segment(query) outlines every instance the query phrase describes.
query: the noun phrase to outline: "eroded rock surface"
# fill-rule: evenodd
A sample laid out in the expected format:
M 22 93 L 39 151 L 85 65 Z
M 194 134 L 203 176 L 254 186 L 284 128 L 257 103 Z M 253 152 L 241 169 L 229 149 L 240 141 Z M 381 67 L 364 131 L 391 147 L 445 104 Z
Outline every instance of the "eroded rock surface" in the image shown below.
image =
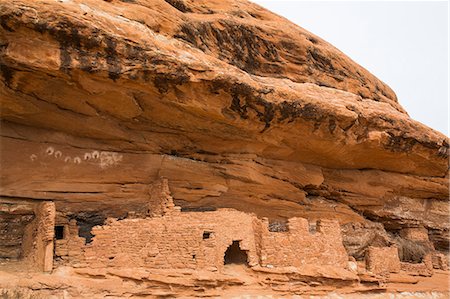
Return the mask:
M 449 142 L 447 137 L 410 118 L 389 87 L 324 40 L 253 3 L 241 1 L 138 0 L 134 1 L 62 0 L 0 0 L 1 196 L 9 200 L 30 199 L 55 201 L 57 213 L 82 223 L 88 231 L 109 217 L 124 218 L 131 212 L 144 214 L 154 199 L 151 195 L 159 178 L 167 177 L 174 202 L 185 211 L 208 211 L 220 208 L 231 208 L 281 222 L 292 217 L 303 217 L 312 222 L 322 218 L 337 219 L 342 226 L 343 241 L 349 255 L 361 260 L 369 246 L 389 246 L 396 243 L 403 229 L 408 227 L 426 229 L 434 250 L 449 250 L 448 162 Z M 12 218 L 9 231 L 20 231 L 20 224 L 32 220 L 26 212 L 12 212 L 0 210 L 0 225 Z M 0 251 L 18 255 L 14 235 L 0 238 L 14 245 L 0 247 Z

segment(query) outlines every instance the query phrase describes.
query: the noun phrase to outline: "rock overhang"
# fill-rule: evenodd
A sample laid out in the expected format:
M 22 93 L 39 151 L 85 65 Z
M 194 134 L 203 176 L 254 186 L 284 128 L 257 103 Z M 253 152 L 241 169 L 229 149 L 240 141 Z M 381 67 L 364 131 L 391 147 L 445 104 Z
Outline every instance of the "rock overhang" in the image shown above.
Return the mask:
M 192 146 L 208 152 L 237 152 L 235 142 L 245 143 L 245 150 L 264 157 L 310 163 L 332 168 L 376 169 L 420 175 L 444 176 L 448 168 L 448 141 L 446 137 L 411 119 L 398 104 L 394 93 L 377 79 L 324 41 L 318 42 L 312 35 L 301 28 L 289 24 L 285 35 L 298 34 L 307 38 L 293 41 L 299 49 L 307 47 L 308 51 L 295 53 L 303 62 L 286 59 L 280 64 L 293 67 L 318 63 L 312 74 L 300 69 L 293 71 L 286 69 L 280 73 L 262 73 L 268 64 L 267 55 L 258 55 L 251 59 L 258 62 L 259 69 L 248 70 L 236 64 L 249 58 L 233 51 L 222 54 L 220 44 L 236 44 L 233 38 L 240 33 L 223 36 L 226 26 L 211 20 L 199 22 L 196 14 L 179 17 L 209 27 L 201 32 L 212 38 L 195 35 L 197 43 L 176 33 L 184 25 L 163 27 L 156 31 L 144 21 L 133 19 L 136 4 L 119 3 L 126 13 L 120 14 L 112 4 L 67 2 L 58 4 L 62 10 L 50 11 L 43 5 L 25 8 L 18 2 L 3 4 L 2 33 L 6 45 L 2 52 L 3 120 L 63 131 L 79 136 L 114 140 L 130 150 L 160 152 L 169 146 L 180 152 Z M 258 52 L 261 41 L 275 40 L 270 47 L 273 51 L 282 51 L 286 55 L 296 47 L 276 42 L 283 35 L 269 26 L 278 17 L 274 15 L 271 20 L 260 22 L 245 21 L 245 25 L 231 27 L 246 33 L 251 25 L 255 32 L 241 44 L 243 53 Z M 179 146 L 162 140 L 150 145 L 142 136 L 141 131 L 166 130 L 181 137 Z M 329 69 L 348 73 L 348 78 L 325 84 L 319 80 L 334 78 Z M 236 18 L 227 16 L 227 22 L 239 22 Z M 33 80 L 40 82 L 30 86 L 25 83 Z M 206 49 L 197 46 L 203 39 Z M 16 98 L 19 93 L 28 101 Z M 308 79 L 294 78 L 305 74 Z M 221 14 L 209 18 L 222 19 Z M 58 90 L 57 96 L 48 89 Z M 97 22 L 89 23 L 94 15 Z

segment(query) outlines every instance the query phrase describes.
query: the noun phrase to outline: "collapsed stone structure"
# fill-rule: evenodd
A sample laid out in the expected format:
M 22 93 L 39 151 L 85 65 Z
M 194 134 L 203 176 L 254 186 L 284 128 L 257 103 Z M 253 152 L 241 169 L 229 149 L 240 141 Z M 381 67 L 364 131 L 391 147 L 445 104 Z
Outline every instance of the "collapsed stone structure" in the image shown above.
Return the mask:
M 76 219 L 56 217 L 54 204 L 50 202 L 35 203 L 34 220 L 25 226 L 27 233 L 13 235 L 13 230 L 7 229 L 3 236 L 22 239 L 9 255 L 4 249 L 2 257 L 12 258 L 14 263 L 24 256 L 23 265 L 43 271 L 52 272 L 54 259 L 57 266 L 68 265 L 79 267 L 97 268 L 128 266 L 163 269 L 190 269 L 216 271 L 221 270 L 225 264 L 232 263 L 272 268 L 277 267 L 300 267 L 306 265 L 330 265 L 344 269 L 347 268 L 347 254 L 343 246 L 339 223 L 335 221 L 325 220 L 318 221 L 314 233 L 310 232 L 308 220 L 301 218 L 291 218 L 287 223 L 286 231 L 269 231 L 268 218 L 260 219 L 253 215 L 230 209 L 220 209 L 216 211 L 196 212 L 181 212 L 181 208 L 174 205 L 168 189 L 167 179 L 163 179 L 155 184 L 159 187 L 152 190 L 151 197 L 160 199 L 154 204 L 155 210 L 146 210 L 150 217 L 141 218 L 133 212 L 128 214 L 132 217 L 120 220 L 107 218 L 104 223 L 86 230 Z M 10 205 L 10 213 L 18 203 L 14 202 L 1 202 L 5 206 Z
M 16 261 L 25 258 L 25 264 L 30 267 L 40 271 L 48 272 L 52 271 L 53 265 L 55 206 L 53 202 L 47 201 L 38 201 L 12 200 L 0 199 L 0 227 L 1 231 L 0 240 L 0 259 L 9 259 Z

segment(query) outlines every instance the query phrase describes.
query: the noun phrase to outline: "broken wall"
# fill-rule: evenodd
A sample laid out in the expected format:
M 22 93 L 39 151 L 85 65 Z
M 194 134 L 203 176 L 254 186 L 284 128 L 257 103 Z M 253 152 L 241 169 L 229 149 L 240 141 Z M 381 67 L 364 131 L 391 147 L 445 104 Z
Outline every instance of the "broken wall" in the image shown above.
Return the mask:
M 400 271 L 401 267 L 400 260 L 398 254 L 398 249 L 396 246 L 386 247 L 376 247 L 370 246 L 366 253 L 366 269 L 376 274 L 381 274 L 396 273 Z
M 55 206 L 53 202 L 49 201 L 44 201 L 16 199 L 8 199 L 2 198 L 0 201 L 0 227 L 1 231 L 0 238 L 1 242 L 0 247 L 0 257 L 12 262 L 19 262 L 16 266 L 48 272 L 52 270 L 53 266 L 53 248 L 55 216 Z
M 34 203 L 30 201 L 17 200 L 13 200 L 1 198 L 0 201 L 0 259 L 9 260 L 18 260 L 24 257 L 24 241 L 23 239 L 26 227 L 35 219 Z
M 307 264 L 320 265 L 332 265 L 345 268 L 348 262 L 348 257 L 342 242 L 342 238 L 339 223 L 332 220 L 321 220 L 317 222 L 316 232 L 310 233 L 308 220 L 301 218 L 291 218 L 288 222 L 288 231 L 284 232 L 269 232 L 267 219 L 261 228 L 261 246 L 260 250 L 261 266 L 270 267 L 284 267 L 289 266 L 300 267 Z

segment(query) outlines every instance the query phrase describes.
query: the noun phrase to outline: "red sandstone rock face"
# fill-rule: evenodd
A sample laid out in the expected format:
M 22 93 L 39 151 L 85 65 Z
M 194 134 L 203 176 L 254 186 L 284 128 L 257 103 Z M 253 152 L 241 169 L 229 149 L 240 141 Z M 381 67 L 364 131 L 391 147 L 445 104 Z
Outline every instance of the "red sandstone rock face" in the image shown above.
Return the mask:
M 162 177 L 168 178 L 174 201 L 185 210 L 208 210 L 218 208 L 232 208 L 276 220 L 297 216 L 314 221 L 321 218 L 338 219 L 344 227 L 344 242 L 349 253 L 362 258 L 367 247 L 378 242 L 389 245 L 384 229 L 395 234 L 405 227 L 425 227 L 436 249 L 448 250 L 448 138 L 408 117 L 390 88 L 327 42 L 261 7 L 246 1 L 188 1 L 176 0 L 102 1 L 0 0 L 0 21 L 1 177 L 1 197 L 55 200 L 57 212 L 63 215 L 96 214 L 106 217 L 122 217 L 130 211 L 142 212 L 153 199 L 150 195 L 155 181 Z
M 197 3 L 180 10 L 163 1 L 129 3 L 118 1 L 111 3 L 101 1 L 37 2 L 6 1 L 2 6 L 2 38 L 5 42 L 2 48 L 3 100 L 3 119 L 10 122 L 65 132 L 72 135 L 114 142 L 112 149 L 153 152 L 176 151 L 183 155 L 194 152 L 223 153 L 246 152 L 273 159 L 305 162 L 332 168 L 370 168 L 422 175 L 443 176 L 447 170 L 446 163 L 448 145 L 444 136 L 410 119 L 397 102 L 394 93 L 381 82 L 330 45 L 300 28 L 249 3 L 209 4 L 208 14 L 196 13 L 194 8 L 207 5 Z

